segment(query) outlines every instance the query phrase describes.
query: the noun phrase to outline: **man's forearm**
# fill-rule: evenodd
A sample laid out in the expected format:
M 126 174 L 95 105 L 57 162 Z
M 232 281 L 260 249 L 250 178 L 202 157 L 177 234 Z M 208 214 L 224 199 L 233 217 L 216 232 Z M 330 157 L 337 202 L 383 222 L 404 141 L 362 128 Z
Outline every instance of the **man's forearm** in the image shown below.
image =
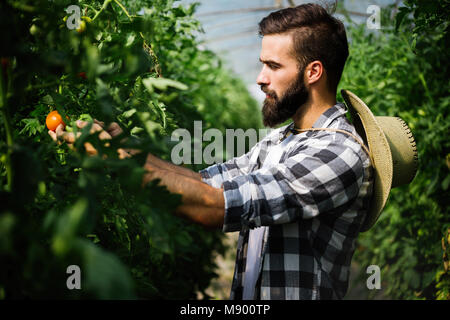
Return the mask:
M 224 222 L 224 218 L 223 209 L 199 206 L 182 205 L 176 209 L 175 213 L 186 218 L 187 218 L 193 222 L 197 223 L 209 228 L 222 228 Z
M 172 171 L 178 174 L 186 176 L 196 180 L 200 180 L 201 182 L 201 175 L 198 173 L 190 169 L 175 165 L 169 162 L 163 160 L 149 153 L 147 156 L 147 160 L 146 162 L 151 164 L 155 166 L 168 171 Z
M 170 192 L 182 195 L 182 205 L 176 208 L 176 213 L 196 222 L 208 227 L 221 227 L 223 223 L 225 207 L 225 203 L 222 189 L 213 188 L 199 180 L 171 171 L 160 169 L 150 164 L 146 164 L 145 168 L 147 172 L 144 177 L 143 183 L 144 185 L 150 181 L 156 179 L 160 179 L 160 185 L 165 185 Z

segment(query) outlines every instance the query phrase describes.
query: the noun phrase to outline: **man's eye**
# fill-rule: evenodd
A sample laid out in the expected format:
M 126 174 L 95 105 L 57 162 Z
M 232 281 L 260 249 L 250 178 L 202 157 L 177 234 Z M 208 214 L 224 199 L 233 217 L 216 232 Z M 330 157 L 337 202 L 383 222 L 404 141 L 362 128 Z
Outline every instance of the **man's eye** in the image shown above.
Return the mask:
M 274 70 L 279 69 L 279 66 L 268 64 L 270 65 L 268 65 L 270 69 Z

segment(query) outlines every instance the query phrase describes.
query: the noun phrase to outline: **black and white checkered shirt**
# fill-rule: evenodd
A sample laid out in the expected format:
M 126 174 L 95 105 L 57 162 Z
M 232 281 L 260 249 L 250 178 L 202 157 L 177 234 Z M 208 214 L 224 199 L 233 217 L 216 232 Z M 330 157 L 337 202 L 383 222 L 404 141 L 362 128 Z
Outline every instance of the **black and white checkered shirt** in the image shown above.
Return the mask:
M 259 275 L 255 290 L 255 299 L 342 299 L 347 292 L 350 266 L 355 247 L 355 242 L 366 215 L 372 194 L 373 172 L 369 157 L 354 138 L 341 132 L 319 131 L 309 131 L 295 134 L 286 146 L 277 166 L 262 167 L 264 162 L 272 147 L 293 130 L 293 123 L 274 130 L 257 144 L 246 154 L 223 163 L 214 165 L 200 171 L 203 181 L 211 186 L 224 189 L 225 205 L 224 232 L 240 231 L 237 248 L 236 264 L 230 299 L 242 299 L 244 274 L 246 263 L 249 229 L 267 225 L 263 240 Z M 345 115 L 347 111 L 345 104 L 338 103 L 323 113 L 314 124 L 312 128 L 331 128 L 345 130 L 363 141 Z

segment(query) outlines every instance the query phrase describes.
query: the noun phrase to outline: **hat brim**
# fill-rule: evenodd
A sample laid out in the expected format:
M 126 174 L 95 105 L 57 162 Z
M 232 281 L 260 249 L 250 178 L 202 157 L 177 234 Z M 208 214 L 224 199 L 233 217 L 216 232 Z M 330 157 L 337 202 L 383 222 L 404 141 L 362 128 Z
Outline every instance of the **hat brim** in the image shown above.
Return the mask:
M 393 162 L 390 147 L 386 137 L 382 129 L 373 114 L 367 106 L 361 99 L 351 92 L 347 90 L 341 90 L 342 96 L 349 109 L 351 115 L 354 122 L 361 121 L 362 126 L 354 125 L 359 134 L 366 139 L 371 156 L 374 176 L 372 200 L 368 209 L 367 214 L 360 231 L 364 232 L 370 229 L 377 220 L 388 199 L 392 184 L 393 172 Z M 360 132 L 362 128 L 365 132 Z

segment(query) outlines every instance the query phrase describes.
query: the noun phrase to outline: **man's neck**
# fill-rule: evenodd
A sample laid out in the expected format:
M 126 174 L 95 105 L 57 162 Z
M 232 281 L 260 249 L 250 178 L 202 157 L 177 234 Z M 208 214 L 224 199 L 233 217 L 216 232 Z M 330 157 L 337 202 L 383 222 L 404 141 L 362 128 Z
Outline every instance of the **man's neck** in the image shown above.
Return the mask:
M 292 117 L 295 127 L 299 129 L 304 129 L 311 128 L 320 116 L 328 109 L 336 104 L 336 100 L 335 95 L 324 96 L 320 96 L 316 94 L 312 94 L 309 100 L 297 110 L 296 114 Z

